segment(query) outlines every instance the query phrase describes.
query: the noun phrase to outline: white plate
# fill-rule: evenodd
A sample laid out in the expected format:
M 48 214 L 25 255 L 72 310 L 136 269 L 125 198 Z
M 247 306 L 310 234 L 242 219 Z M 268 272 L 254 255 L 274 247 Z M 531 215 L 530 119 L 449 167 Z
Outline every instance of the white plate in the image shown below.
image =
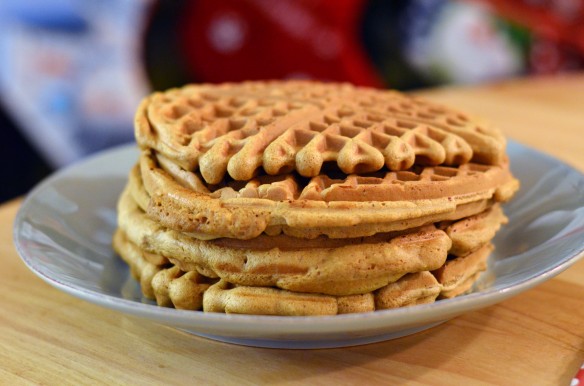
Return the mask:
M 22 205 L 15 222 L 14 237 L 17 250 L 28 267 L 46 282 L 72 295 L 103 306 L 214 339 L 240 344 L 266 347 L 309 348 L 339 347 L 386 340 L 410 334 L 430 327 L 464 313 L 494 304 L 530 288 L 558 274 L 584 255 L 584 175 L 550 157 L 516 143 L 510 143 L 508 150 L 515 175 L 521 180 L 522 188 L 505 210 L 511 222 L 495 238 L 496 249 L 491 258 L 489 271 L 484 276 L 479 290 L 467 295 L 430 304 L 363 314 L 353 314 L 325 317 L 285 317 L 215 314 L 158 307 L 142 297 L 138 284 L 132 279 L 126 266 L 112 250 L 110 240 L 116 225 L 115 203 L 126 181 L 128 171 L 139 157 L 133 145 L 107 151 L 59 172 L 49 178 L 32 191 Z

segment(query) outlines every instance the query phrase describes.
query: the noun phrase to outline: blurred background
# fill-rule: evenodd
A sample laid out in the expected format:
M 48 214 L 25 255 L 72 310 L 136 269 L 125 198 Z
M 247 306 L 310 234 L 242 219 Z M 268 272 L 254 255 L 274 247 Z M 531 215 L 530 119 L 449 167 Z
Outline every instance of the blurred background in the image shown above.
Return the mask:
M 132 122 L 134 111 L 141 98 L 151 92 L 191 82 L 216 82 L 261 79 L 303 78 L 330 81 L 346 81 L 365 86 L 409 90 L 453 84 L 471 84 L 517 77 L 556 74 L 584 69 L 584 0 L 335 0 L 160 0 L 1 0 L 0 8 L 0 202 L 24 194 L 48 174 L 94 152 L 134 140 Z

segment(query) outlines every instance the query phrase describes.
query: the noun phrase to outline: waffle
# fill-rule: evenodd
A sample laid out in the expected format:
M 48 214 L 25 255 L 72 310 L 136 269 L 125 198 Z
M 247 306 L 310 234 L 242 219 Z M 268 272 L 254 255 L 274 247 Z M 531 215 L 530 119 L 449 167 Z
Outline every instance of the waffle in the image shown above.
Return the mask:
M 430 272 L 421 272 L 407 275 L 377 291 L 363 294 L 348 296 L 334 296 L 295 292 L 263 287 L 235 286 L 222 280 L 211 286 L 206 292 L 203 299 L 203 311 L 213 312 L 291 316 L 310 316 L 370 312 L 377 310 L 401 307 L 434 302 L 441 290 L 441 286 Z
M 490 244 L 479 250 L 447 262 L 448 266 L 439 268 L 436 274 L 426 271 L 407 274 L 396 281 L 369 293 L 346 296 L 335 296 L 295 292 L 272 288 L 262 287 L 237 286 L 222 280 L 207 289 L 203 297 L 203 311 L 211 312 L 290 316 L 329 315 L 367 312 L 431 303 L 438 299 L 451 298 L 469 291 L 482 272 L 486 270 L 486 261 L 488 254 L 493 250 Z
M 332 163 L 346 174 L 365 173 L 379 170 L 384 167 L 390 170 L 407 170 L 414 164 L 437 165 L 460 165 L 471 161 L 492 165 L 501 164 L 504 160 L 505 139 L 497 129 L 462 113 L 396 92 L 359 88 L 346 84 L 326 84 L 303 81 L 282 82 L 253 82 L 217 85 L 192 85 L 151 95 L 142 102 L 136 115 L 136 140 L 143 149 L 154 149 L 189 171 L 198 171 L 208 184 L 219 184 L 226 175 L 235 180 L 248 181 L 260 170 L 270 175 L 280 175 L 295 171 L 305 177 L 318 176 L 326 163 Z
M 406 275 L 374 292 L 345 296 L 336 296 L 320 294 L 295 292 L 267 287 L 257 287 L 235 285 L 226 281 L 205 277 L 194 271 L 185 272 L 174 265 L 157 266 L 147 261 L 136 246 L 127 243 L 122 232 L 115 232 L 114 244 L 131 269 L 132 276 L 140 281 L 143 295 L 150 299 L 155 299 L 160 306 L 191 310 L 203 310 L 207 312 L 217 312 L 278 315 L 330 315 L 346 313 L 371 312 L 377 309 L 384 309 L 433 302 L 439 295 L 442 287 L 429 271 Z
M 322 235 L 335 238 L 370 236 L 376 233 L 405 229 L 439 221 L 457 219 L 457 213 L 466 216 L 480 212 L 493 203 L 507 201 L 518 188 L 518 181 L 512 177 L 507 166 L 467 164 L 456 167 L 422 167 L 400 172 L 386 172 L 373 176 L 350 175 L 340 179 L 332 179 L 324 174 L 306 181 L 289 174 L 275 178 L 269 177 L 253 179 L 242 186 L 235 185 L 219 188 L 212 193 L 196 173 L 162 167 L 153 151 L 144 151 L 140 158 L 140 170 L 132 173 L 133 183 L 144 186 L 145 193 L 149 198 L 146 210 L 149 216 L 166 227 L 207 239 L 221 237 L 251 239 L 265 233 L 272 235 L 283 233 L 296 237 L 313 238 Z
M 494 207 L 477 215 L 466 217 L 458 221 L 439 224 L 439 228 L 443 228 L 452 241 L 452 245 L 449 252 L 454 255 L 461 256 L 465 254 L 469 251 L 474 251 L 484 246 L 488 240 L 492 239 L 503 224 L 506 224 L 508 220 L 499 205 L 495 205 Z
M 466 240 L 473 227 L 458 227 L 457 221 L 442 230 L 430 225 L 404 232 L 379 234 L 369 237 L 353 239 L 328 239 L 324 237 L 314 240 L 297 239 L 286 236 L 264 236 L 251 240 L 224 239 L 210 240 L 200 240 L 164 227 L 150 219 L 138 206 L 127 189 L 122 196 L 119 205 L 119 232 L 123 233 L 124 240 L 147 252 L 161 255 L 184 271 L 196 271 L 208 277 L 218 277 L 234 284 L 256 286 L 271 286 L 298 292 L 311 292 L 335 295 L 351 295 L 372 291 L 396 280 L 408 273 L 437 270 L 444 265 L 453 244 L 462 244 L 459 240 Z M 474 232 L 474 249 L 488 243 L 498 227 L 507 219 L 497 205 L 485 213 L 470 219 L 476 227 L 483 223 L 484 232 Z M 457 254 L 462 256 L 473 250 L 458 247 Z
M 487 269 L 487 262 L 489 255 L 495 247 L 490 243 L 481 247 L 473 253 L 447 261 L 444 265 L 433 273 L 437 279 L 442 285 L 442 290 L 440 294 L 440 298 L 451 298 L 459 295 L 469 290 L 482 272 Z
M 195 271 L 184 271 L 175 265 L 167 264 L 158 266 L 148 261 L 138 247 L 128 242 L 120 230 L 114 235 L 114 243 L 120 254 L 130 267 L 132 274 L 141 284 L 142 291 L 145 297 L 156 300 L 158 305 L 180 309 L 230 313 L 292 316 L 305 315 L 331 315 L 349 313 L 357 313 L 431 303 L 438 299 L 456 296 L 468 291 L 480 273 L 486 269 L 486 257 L 493 247 L 489 244 L 465 256 L 447 261 L 444 266 L 433 272 L 424 271 L 406 274 L 395 281 L 371 292 L 345 296 L 298 292 L 267 287 L 235 285 L 222 279 L 206 277 Z
M 120 203 L 119 227 L 129 241 L 150 252 L 163 255 L 186 272 L 195 270 L 208 277 L 220 277 L 236 284 L 262 286 L 272 286 L 295 291 L 346 295 L 367 292 L 385 285 L 409 272 L 438 269 L 445 262 L 451 243 L 445 232 L 432 226 L 401 236 L 376 236 L 371 240 L 359 240 L 322 248 L 309 247 L 290 250 L 276 248 L 264 249 L 239 248 L 225 245 L 220 242 L 199 240 L 172 230 L 165 229 L 150 219 L 130 202 L 128 194 L 124 194 Z

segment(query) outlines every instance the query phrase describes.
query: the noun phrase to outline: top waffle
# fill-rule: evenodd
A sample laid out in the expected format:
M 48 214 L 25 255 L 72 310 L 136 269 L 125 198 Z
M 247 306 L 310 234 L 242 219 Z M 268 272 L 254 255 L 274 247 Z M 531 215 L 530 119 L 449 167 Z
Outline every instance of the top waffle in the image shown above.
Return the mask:
M 279 175 L 295 171 L 303 177 L 313 177 L 321 174 L 324 167 L 348 174 L 360 174 L 378 171 L 384 168 L 393 171 L 409 170 L 414 164 L 426 166 L 448 165 L 455 166 L 470 162 L 489 165 L 501 165 L 505 158 L 505 139 L 498 130 L 456 111 L 396 92 L 359 88 L 345 84 L 324 84 L 305 81 L 283 82 L 253 82 L 217 85 L 193 85 L 154 94 L 143 101 L 136 114 L 136 139 L 141 148 L 151 148 L 186 170 L 198 172 L 207 184 L 218 184 L 227 176 L 238 181 L 248 181 L 258 174 Z

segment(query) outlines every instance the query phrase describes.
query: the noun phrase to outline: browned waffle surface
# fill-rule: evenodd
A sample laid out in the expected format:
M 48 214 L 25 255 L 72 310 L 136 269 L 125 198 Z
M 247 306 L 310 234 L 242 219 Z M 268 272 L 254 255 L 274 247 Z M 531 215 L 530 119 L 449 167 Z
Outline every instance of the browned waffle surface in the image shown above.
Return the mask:
M 122 231 L 118 231 L 114 238 L 114 244 L 120 255 L 130 266 L 133 276 L 140 281 L 144 296 L 155 300 L 161 306 L 190 310 L 202 310 L 206 312 L 217 312 L 264 315 L 302 316 L 368 312 L 434 302 L 437 298 L 454 297 L 468 291 L 486 268 L 486 257 L 493 248 L 490 244 L 470 254 L 447 261 L 443 266 L 434 272 L 422 271 L 406 274 L 394 281 L 372 291 L 351 295 L 340 295 L 292 291 L 273 287 L 242 285 L 233 284 L 223 279 L 209 278 L 196 271 L 186 271 L 173 264 L 156 265 L 147 261 L 138 246 L 127 242 Z
M 407 170 L 413 165 L 457 165 L 471 162 L 494 165 L 504 162 L 505 140 L 499 130 L 466 114 L 396 92 L 355 87 L 347 84 L 331 84 L 302 81 L 280 81 L 214 85 L 193 85 L 154 94 L 144 100 L 136 113 L 136 138 L 141 148 L 151 148 L 169 158 L 186 170 L 199 171 L 206 183 L 217 184 L 226 176 L 239 181 L 249 180 L 258 173 L 277 175 L 294 171 L 305 177 L 316 177 L 328 163 L 346 174 L 374 172 L 383 168 L 394 171 Z
M 477 279 L 480 274 L 487 269 L 487 261 L 490 254 L 495 247 L 490 243 L 469 254 L 447 261 L 441 268 L 433 272 L 436 277 L 443 287 L 439 298 L 451 298 L 459 295 L 469 290 Z
M 292 175 L 258 178 L 243 184 L 227 185 L 212 192 L 211 187 L 200 180 L 196 174 L 159 163 L 155 154 L 146 150 L 141 156 L 140 170 L 134 170 L 131 176 L 132 184 L 144 186 L 142 196 L 150 196 L 146 210 L 151 218 L 167 227 L 203 238 L 225 237 L 247 239 L 256 237 L 263 232 L 271 234 L 285 233 L 297 237 L 312 238 L 322 234 L 337 238 L 367 236 L 377 233 L 410 228 L 437 221 L 456 219 L 480 212 L 493 203 L 509 199 L 519 186 L 506 166 L 467 164 L 455 168 L 442 166 L 414 168 L 408 171 L 382 173 L 376 176 L 349 175 L 341 179 L 333 179 L 323 175 L 308 179 L 298 178 Z M 145 204 L 146 197 L 137 200 Z
M 296 292 L 324 293 L 334 295 L 352 295 L 372 291 L 393 282 L 408 273 L 437 270 L 445 263 L 453 242 L 460 239 L 467 239 L 465 229 L 460 229 L 452 239 L 443 231 L 432 225 L 403 232 L 390 233 L 355 239 L 328 239 L 323 237 L 318 240 L 293 239 L 288 236 L 263 236 L 257 239 L 244 241 L 231 239 L 203 241 L 166 228 L 149 219 L 141 210 L 126 190 L 122 197 L 119 208 L 119 225 L 121 234 L 117 242 L 119 251 L 121 245 L 133 245 L 143 251 L 164 256 L 183 271 L 196 271 L 208 277 L 221 278 L 231 283 L 255 286 L 272 286 Z M 476 216 L 474 222 L 484 226 L 485 232 L 472 231 L 475 237 L 474 248 L 482 247 L 488 242 L 504 218 L 497 207 L 484 215 Z M 473 251 L 459 247 L 457 254 L 464 255 Z

